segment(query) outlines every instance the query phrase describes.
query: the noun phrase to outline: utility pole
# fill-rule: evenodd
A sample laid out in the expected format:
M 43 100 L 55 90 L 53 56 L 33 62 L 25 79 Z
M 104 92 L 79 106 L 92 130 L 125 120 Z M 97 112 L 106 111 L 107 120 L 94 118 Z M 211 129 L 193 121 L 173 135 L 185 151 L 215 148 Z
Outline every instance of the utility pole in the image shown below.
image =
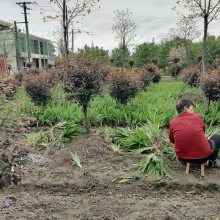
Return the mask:
M 31 50 L 30 45 L 29 32 L 28 25 L 27 14 L 27 10 L 29 10 L 31 9 L 26 6 L 29 4 L 34 4 L 31 2 L 16 2 L 16 4 L 17 4 L 21 7 L 23 8 L 24 12 L 25 25 L 26 29 L 26 36 L 27 42 L 28 58 L 28 62 L 31 63 Z
M 16 56 L 17 68 L 19 72 L 20 70 L 20 55 L 19 51 L 18 38 L 17 23 L 18 22 L 14 21 L 15 34 L 15 38 L 16 52 Z

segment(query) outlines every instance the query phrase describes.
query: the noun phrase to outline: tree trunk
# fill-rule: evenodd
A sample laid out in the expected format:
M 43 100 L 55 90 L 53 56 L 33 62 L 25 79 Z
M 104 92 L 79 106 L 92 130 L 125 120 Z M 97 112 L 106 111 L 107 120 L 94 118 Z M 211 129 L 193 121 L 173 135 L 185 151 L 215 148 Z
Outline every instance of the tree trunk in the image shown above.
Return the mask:
M 63 27 L 63 31 L 64 47 L 64 56 L 68 56 L 69 51 L 68 50 L 68 31 L 67 16 L 67 9 L 66 0 L 63 0 L 63 25 L 62 23 Z
M 69 53 L 68 48 L 68 29 L 65 25 L 64 30 L 64 47 L 65 53 L 64 51 L 64 56 L 68 56 L 68 51 Z
M 66 54 L 68 57 L 69 53 L 69 31 L 68 16 L 68 8 L 66 3 Z
M 184 47 L 186 52 L 186 56 L 187 64 L 189 64 L 189 54 L 188 45 L 186 41 L 184 41 Z
M 122 45 L 123 55 L 123 67 L 125 67 L 125 54 L 126 50 L 125 37 L 123 37 Z
M 204 77 L 206 69 L 205 68 L 205 59 L 206 55 L 205 57 L 206 51 L 206 41 L 207 37 L 208 25 L 208 18 L 206 17 L 204 17 L 204 34 L 203 38 L 202 51 L 202 74 Z
M 86 129 L 86 133 L 89 133 L 90 131 L 89 126 L 89 122 L 87 113 L 88 111 L 87 112 L 88 108 L 88 106 L 86 103 L 84 106 L 83 104 L 83 108 L 84 120 L 84 128 Z

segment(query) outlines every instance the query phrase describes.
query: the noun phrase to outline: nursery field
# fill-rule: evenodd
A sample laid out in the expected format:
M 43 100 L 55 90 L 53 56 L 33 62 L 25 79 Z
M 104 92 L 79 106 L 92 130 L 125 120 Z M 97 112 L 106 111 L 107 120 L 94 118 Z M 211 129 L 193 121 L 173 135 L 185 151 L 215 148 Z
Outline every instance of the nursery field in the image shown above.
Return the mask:
M 205 177 L 201 177 L 198 167 L 191 168 L 189 176 L 185 174 L 185 168 L 176 162 L 173 148 L 168 139 L 168 123 L 176 115 L 175 104 L 180 98 L 189 98 L 196 102 L 195 111 L 203 115 L 207 128 L 206 134 L 208 137 L 219 132 L 220 116 L 220 101 L 212 102 L 209 107 L 200 90 L 176 81 L 162 82 L 150 85 L 145 91 L 140 92 L 126 104 L 119 104 L 109 94 L 107 89 L 99 96 L 94 97 L 88 106 L 88 118 L 90 125 L 90 133 L 86 133 L 83 127 L 83 110 L 76 102 L 66 100 L 67 95 L 60 85 L 52 88 L 52 98 L 48 103 L 40 105 L 34 104 L 23 89 L 18 90 L 12 100 L 5 100 L 1 108 L 1 117 L 5 120 L 1 127 L 1 144 L 8 149 L 0 148 L 0 155 L 11 157 L 20 165 L 21 179 L 11 186 L 4 186 L 4 190 L 0 191 L 0 205 L 10 201 L 9 207 L 0 210 L 0 219 L 57 219 L 104 220 L 181 219 L 220 219 L 220 181 L 218 169 L 206 169 Z

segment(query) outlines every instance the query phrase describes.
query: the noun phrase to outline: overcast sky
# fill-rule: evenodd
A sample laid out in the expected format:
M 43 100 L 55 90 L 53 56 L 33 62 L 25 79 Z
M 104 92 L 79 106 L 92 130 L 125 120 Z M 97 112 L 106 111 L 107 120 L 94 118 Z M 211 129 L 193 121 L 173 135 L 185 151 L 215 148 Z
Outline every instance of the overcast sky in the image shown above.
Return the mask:
M 175 27 L 175 25 L 178 20 L 178 15 L 171 9 L 175 4 L 176 0 L 100 0 L 99 6 L 101 6 L 100 10 L 94 12 L 84 18 L 83 26 L 79 27 L 84 29 L 85 33 L 77 34 L 75 40 L 75 48 L 81 48 L 86 44 L 90 46 L 93 42 L 95 46 L 99 46 L 110 50 L 118 46 L 118 42 L 115 39 L 112 30 L 114 11 L 117 9 L 128 9 L 133 13 L 132 17 L 137 26 L 137 36 L 135 40 L 136 44 L 139 44 L 145 42 L 151 42 L 153 37 L 157 43 L 162 39 L 168 37 L 169 29 Z M 31 10 L 28 15 L 29 25 L 29 32 L 35 35 L 53 40 L 54 32 L 58 26 L 58 22 L 56 21 L 43 22 L 41 11 L 41 7 L 49 15 L 54 13 L 49 7 L 49 0 L 35 0 L 38 4 L 38 6 L 34 5 L 30 5 Z M 0 19 L 8 21 L 16 21 L 20 22 L 24 21 L 23 9 L 16 5 L 17 0 L 0 0 Z M 210 26 L 209 33 L 219 35 L 220 31 L 218 27 L 220 26 L 220 20 L 213 22 Z M 24 28 L 24 24 L 20 24 L 19 27 Z

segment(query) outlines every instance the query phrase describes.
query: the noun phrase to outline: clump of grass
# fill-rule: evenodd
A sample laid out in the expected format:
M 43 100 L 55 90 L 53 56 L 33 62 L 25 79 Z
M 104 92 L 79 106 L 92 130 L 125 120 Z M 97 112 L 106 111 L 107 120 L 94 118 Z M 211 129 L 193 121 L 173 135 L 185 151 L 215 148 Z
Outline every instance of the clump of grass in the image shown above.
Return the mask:
M 34 112 L 34 115 L 38 120 L 39 125 L 53 125 L 59 122 L 67 121 L 71 121 L 75 123 L 81 121 L 83 117 L 82 111 L 76 103 L 72 103 L 68 102 L 64 103 L 54 102 L 56 101 L 51 101 L 45 106 L 39 106 L 37 110 L 37 111 Z
M 41 129 L 39 132 L 35 133 L 31 133 L 26 135 L 27 139 L 27 144 L 31 146 L 36 148 L 41 151 L 42 150 L 46 148 L 47 146 L 51 145 L 52 141 L 49 139 L 51 139 L 47 133 L 48 132 L 43 132 Z
M 35 133 L 30 133 L 26 135 L 27 139 L 27 141 L 28 145 L 35 146 L 39 143 L 42 138 L 43 134 L 43 132 L 41 129 L 39 132 Z
M 57 124 L 46 131 L 42 131 L 42 130 L 36 133 L 27 134 L 27 142 L 28 144 L 37 148 L 41 150 L 45 149 L 48 146 L 60 147 L 65 143 L 69 142 L 70 141 L 84 132 L 84 129 L 83 129 L 79 127 L 75 124 L 71 122 L 63 122 Z
M 162 157 L 159 156 L 153 153 L 148 155 L 147 155 L 145 159 L 141 161 L 138 165 L 140 171 L 143 175 L 146 172 L 158 177 L 158 178 L 163 177 L 167 177 L 172 178 L 170 172 L 169 168 L 168 167 L 162 158 Z
M 120 145 L 116 144 L 111 144 L 107 146 L 108 148 L 109 149 L 115 153 L 121 153 L 122 151 L 122 149 Z
M 75 165 L 76 165 L 81 168 L 82 168 L 82 167 L 79 155 L 75 152 L 70 152 L 72 164 Z
M 176 155 L 173 147 L 169 147 L 168 145 L 164 145 L 161 149 L 162 153 L 166 155 L 169 159 L 174 160 L 176 157 Z
M 210 125 L 206 130 L 206 132 L 205 133 L 207 138 L 210 139 L 212 136 L 217 134 L 220 135 L 220 127 L 218 126 L 214 126 Z
M 146 150 L 151 150 L 150 146 L 153 142 L 159 138 L 160 132 L 159 126 L 158 124 L 154 124 L 149 121 L 145 124 L 143 124 L 139 127 L 136 127 L 136 128 L 132 130 L 129 128 L 119 128 L 114 131 L 111 135 L 113 142 L 119 145 L 124 149 L 130 151 L 137 150 L 138 148 L 142 152 Z

